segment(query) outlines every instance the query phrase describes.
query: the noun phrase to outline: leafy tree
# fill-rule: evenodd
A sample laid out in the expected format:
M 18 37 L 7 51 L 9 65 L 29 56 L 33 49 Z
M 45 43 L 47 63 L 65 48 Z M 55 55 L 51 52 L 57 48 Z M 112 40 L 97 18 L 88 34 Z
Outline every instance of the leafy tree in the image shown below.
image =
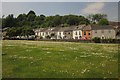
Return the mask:
M 3 18 L 3 27 L 15 27 L 15 23 L 16 25 L 15 20 L 15 18 L 14 20 L 13 14 L 8 15 L 4 20 Z
M 18 35 L 16 34 L 17 32 L 16 28 L 12 27 L 14 28 L 9 28 L 7 31 L 6 35 L 10 37 L 14 37 Z
M 27 19 L 27 15 L 25 14 L 21 14 L 17 17 L 16 21 L 17 19 L 17 26 L 20 27 L 24 25 L 28 25 L 26 23 Z
M 106 19 L 101 19 L 98 24 L 101 25 L 108 25 L 109 23 L 110 22 Z
M 72 25 L 78 25 L 79 24 L 79 20 L 78 16 L 73 15 L 69 15 L 68 19 L 67 20 L 67 24 Z
M 35 25 L 39 25 L 43 24 L 45 20 L 45 16 L 43 15 L 39 15 L 41 16 L 36 16 L 35 19 Z
M 28 16 L 31 14 L 36 15 L 34 11 L 32 10 L 30 10 L 27 15 Z
M 54 17 L 52 22 L 53 24 L 53 26 L 57 26 L 61 24 L 61 16 L 57 15 L 55 16 Z
M 100 20 L 105 18 L 106 19 L 107 19 L 107 15 L 105 14 L 90 14 L 90 16 L 89 14 L 87 18 L 91 21 L 92 25 L 94 22 L 95 24 L 99 22 Z
M 24 26 L 22 29 L 22 31 L 21 35 L 23 36 L 27 36 L 28 37 L 30 35 L 34 35 L 34 31 L 30 28 L 28 26 Z

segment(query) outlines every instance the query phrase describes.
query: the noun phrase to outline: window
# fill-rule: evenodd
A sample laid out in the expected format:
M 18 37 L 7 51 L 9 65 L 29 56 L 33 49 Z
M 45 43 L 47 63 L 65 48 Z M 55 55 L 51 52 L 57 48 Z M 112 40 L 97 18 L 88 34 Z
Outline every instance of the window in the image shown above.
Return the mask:
M 81 35 L 81 32 L 79 30 L 79 35 Z
M 86 35 L 86 32 L 84 32 L 84 35 Z
M 79 38 L 82 38 L 80 35 Z
M 95 33 L 97 33 L 97 30 L 95 30 Z
M 104 30 L 102 30 L 101 33 L 104 33 Z
M 71 32 L 67 33 L 70 34 L 70 33 Z
M 61 33 L 58 34 L 61 35 Z
M 77 31 L 76 34 L 77 36 Z
M 88 35 L 90 35 L 90 32 L 88 32 Z

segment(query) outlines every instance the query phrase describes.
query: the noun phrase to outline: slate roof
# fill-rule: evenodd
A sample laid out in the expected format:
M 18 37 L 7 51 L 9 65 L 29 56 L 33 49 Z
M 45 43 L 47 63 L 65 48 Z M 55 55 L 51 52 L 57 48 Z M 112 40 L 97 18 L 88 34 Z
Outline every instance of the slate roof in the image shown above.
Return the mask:
M 67 28 L 63 31 L 65 32 L 69 32 L 74 30 L 75 28 L 75 26 L 71 26 L 69 27 L 64 27 Z
M 38 32 L 42 31 L 44 28 L 41 28 L 37 29 L 33 29 L 33 31 Z
M 60 27 L 56 27 L 51 31 L 56 32 L 57 32 L 62 28 Z
M 94 25 L 90 28 L 92 28 L 92 30 L 97 30 L 110 29 L 114 29 L 114 27 L 110 25 L 106 25 L 102 26 L 104 25 L 100 26 L 101 25 L 97 26 L 99 25 Z
M 85 28 L 85 25 L 84 25 L 79 25 L 74 27 L 76 28 L 73 30 L 82 30 L 84 26 Z
M 91 30 L 91 25 L 86 25 L 88 26 L 83 26 L 82 30 Z

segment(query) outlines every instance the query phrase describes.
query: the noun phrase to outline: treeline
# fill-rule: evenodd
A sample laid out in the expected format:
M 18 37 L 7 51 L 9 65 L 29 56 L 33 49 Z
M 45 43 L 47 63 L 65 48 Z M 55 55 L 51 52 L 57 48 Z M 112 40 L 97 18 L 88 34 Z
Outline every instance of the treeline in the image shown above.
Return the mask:
M 68 15 L 61 16 L 59 15 L 51 16 L 39 15 L 38 17 L 34 11 L 29 11 L 28 14 L 21 14 L 19 15 L 15 18 L 13 14 L 8 15 L 5 19 L 3 15 L 2 22 L 2 28 L 8 27 L 12 28 L 10 27 L 20 27 L 27 26 L 35 28 L 40 27 L 55 27 L 60 25 L 67 26 L 73 25 L 88 24 L 97 24 L 97 23 L 101 25 L 108 24 L 107 21 L 107 15 L 103 14 L 101 14 L 89 15 L 86 19 L 85 17 L 80 15 L 81 16 L 75 15 Z M 102 24 L 101 22 L 102 20 Z
M 79 15 L 71 15 L 73 14 L 61 16 L 60 15 L 50 16 L 46 16 L 42 14 L 42 15 L 37 16 L 35 12 L 31 10 L 32 11 L 30 11 L 26 14 L 20 14 L 16 17 L 15 18 L 13 14 L 10 14 L 6 17 L 5 18 L 3 14 L 2 19 L 2 28 L 9 28 L 7 29 L 7 33 L 6 35 L 10 37 L 19 36 L 27 36 L 32 35 L 35 33 L 31 30 L 33 29 L 43 27 L 41 28 L 52 27 L 60 26 L 65 27 L 73 25 L 87 24 L 85 25 L 91 24 L 106 25 L 108 25 L 107 15 L 103 14 L 99 14 L 89 15 L 87 18 L 83 16 Z

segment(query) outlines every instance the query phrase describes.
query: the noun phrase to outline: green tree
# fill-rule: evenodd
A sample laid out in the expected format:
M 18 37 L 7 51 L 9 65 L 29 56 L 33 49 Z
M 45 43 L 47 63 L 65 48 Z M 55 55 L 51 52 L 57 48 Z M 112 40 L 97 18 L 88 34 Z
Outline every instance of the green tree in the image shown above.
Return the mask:
M 106 19 L 101 19 L 98 24 L 101 25 L 108 25 L 109 23 L 110 22 Z
M 87 17 L 93 25 L 94 22 L 94 24 L 98 23 L 101 19 L 107 19 L 107 15 L 105 14 L 89 14 L 91 15 L 87 15 L 89 16 Z
M 55 16 L 54 17 L 52 22 L 53 24 L 53 26 L 57 26 L 61 24 L 61 16 L 57 15 Z
M 30 10 L 27 15 L 27 16 L 31 14 L 36 15 L 34 11 L 32 10 Z
M 9 15 L 5 18 L 3 20 L 3 27 L 15 27 L 16 23 L 15 24 L 15 19 L 13 15 L 14 14 L 11 14 Z
M 67 24 L 72 25 L 78 25 L 79 23 L 79 17 L 75 15 L 69 15 L 69 16 L 67 20 Z
M 6 35 L 10 37 L 16 37 L 18 35 L 16 34 L 17 32 L 16 28 L 12 27 L 13 28 L 9 28 L 7 31 Z
M 17 26 L 20 27 L 21 27 L 28 24 L 26 24 L 27 19 L 27 15 L 25 14 L 22 14 L 18 15 L 18 16 L 16 20 L 17 20 Z
M 23 36 L 27 36 L 27 39 L 30 35 L 34 35 L 35 34 L 33 30 L 32 29 L 32 28 L 27 27 L 29 26 L 25 26 L 21 28 L 23 29 L 22 30 L 21 35 Z

